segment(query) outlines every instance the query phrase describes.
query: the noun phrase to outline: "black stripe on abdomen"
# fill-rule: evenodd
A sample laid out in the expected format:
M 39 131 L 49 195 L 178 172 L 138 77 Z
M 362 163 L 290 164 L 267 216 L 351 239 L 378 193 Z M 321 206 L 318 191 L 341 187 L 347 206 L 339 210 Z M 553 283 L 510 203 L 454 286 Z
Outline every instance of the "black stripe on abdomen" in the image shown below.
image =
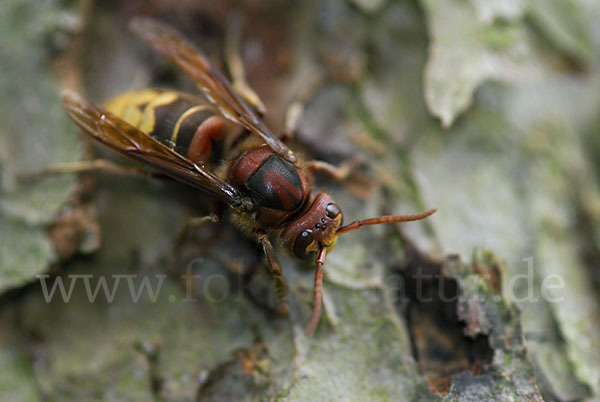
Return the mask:
M 152 131 L 147 134 L 172 148 L 176 145 L 172 140 L 175 128 L 177 123 L 183 114 L 189 109 L 198 105 L 183 97 L 179 97 L 175 100 L 167 104 L 158 106 L 154 108 L 154 125 Z
M 196 131 L 205 120 L 214 115 L 214 111 L 203 106 L 200 106 L 201 110 L 193 111 L 184 116 L 182 114 L 177 133 L 175 144 L 175 150 L 185 155 L 196 132 Z

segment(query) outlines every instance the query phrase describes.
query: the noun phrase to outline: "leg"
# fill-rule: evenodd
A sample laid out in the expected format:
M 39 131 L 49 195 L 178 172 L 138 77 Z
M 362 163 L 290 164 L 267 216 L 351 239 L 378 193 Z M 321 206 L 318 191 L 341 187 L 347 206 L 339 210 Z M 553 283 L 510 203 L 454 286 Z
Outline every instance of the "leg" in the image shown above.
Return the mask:
M 96 159 L 94 160 L 86 160 L 73 162 L 52 164 L 46 168 L 39 171 L 18 176 L 18 180 L 22 182 L 28 182 L 38 180 L 51 175 L 71 173 L 78 173 L 96 171 L 102 171 L 115 174 L 151 177 L 160 176 L 158 175 L 139 168 L 125 166 L 103 159 Z
M 333 179 L 337 181 L 343 181 L 347 179 L 350 174 L 355 168 L 363 163 L 363 158 L 355 157 L 351 159 L 344 162 L 339 166 L 336 166 L 323 161 L 319 161 L 315 160 L 307 162 L 306 166 L 310 171 L 315 172 L 320 171 L 326 174 Z
M 228 271 L 237 276 L 242 276 L 246 274 L 246 270 L 240 261 L 237 260 L 230 257 L 226 254 L 221 252 L 215 252 L 214 255 L 215 259 L 223 265 Z
M 189 234 L 192 230 L 197 229 L 209 223 L 214 223 L 218 222 L 219 218 L 216 214 L 211 214 L 211 215 L 199 217 L 194 217 L 189 219 L 184 226 L 180 231 L 177 237 L 175 245 L 173 249 L 171 260 L 175 262 L 178 255 Z
M 283 132 L 281 136 L 285 139 L 293 138 L 294 134 L 297 130 L 299 122 L 304 112 L 304 106 L 322 84 L 325 78 L 323 74 L 317 71 L 313 71 L 306 80 L 302 81 L 303 85 L 301 89 L 298 90 L 296 95 L 288 106 L 286 112 Z
M 287 295 L 286 284 L 282 272 L 281 266 L 276 256 L 272 245 L 267 235 L 265 234 L 258 234 L 257 239 L 263 247 L 263 250 L 267 259 L 267 267 L 274 278 L 277 303 L 279 307 L 279 313 L 286 316 L 289 312 L 289 308 L 287 302 Z
M 242 60 L 239 53 L 241 45 L 240 41 L 242 24 L 242 16 L 238 13 L 234 13 L 228 24 L 225 40 L 225 57 L 232 81 L 233 88 L 262 115 L 266 113 L 266 108 L 260 98 L 247 82 Z

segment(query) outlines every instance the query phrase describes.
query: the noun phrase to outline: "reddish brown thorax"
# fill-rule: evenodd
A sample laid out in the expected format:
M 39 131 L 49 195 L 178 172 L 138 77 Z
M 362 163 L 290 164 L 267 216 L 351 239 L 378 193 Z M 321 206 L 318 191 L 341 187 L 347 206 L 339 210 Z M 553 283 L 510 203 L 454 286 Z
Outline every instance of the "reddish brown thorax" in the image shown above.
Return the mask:
M 282 224 L 304 207 L 311 194 L 311 189 L 308 179 L 302 170 L 273 152 L 266 145 L 246 150 L 237 160 L 231 168 L 232 181 L 235 186 L 244 190 L 253 200 L 257 208 L 257 220 L 266 227 L 274 227 Z

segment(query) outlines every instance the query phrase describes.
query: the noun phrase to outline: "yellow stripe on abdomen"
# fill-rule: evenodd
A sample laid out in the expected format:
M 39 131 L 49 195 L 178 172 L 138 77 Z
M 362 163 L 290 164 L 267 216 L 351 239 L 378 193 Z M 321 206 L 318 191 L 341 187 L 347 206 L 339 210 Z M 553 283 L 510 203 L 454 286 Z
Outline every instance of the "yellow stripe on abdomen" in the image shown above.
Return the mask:
M 166 91 L 155 96 L 145 107 L 142 114 L 141 114 L 139 122 L 137 126 L 139 129 L 147 133 L 152 133 L 155 128 L 155 109 L 158 107 L 168 105 L 174 102 L 180 97 L 179 93 L 172 91 Z
M 181 115 L 176 124 L 172 134 L 171 141 L 176 144 L 180 128 L 183 121 L 188 117 L 193 114 L 197 112 L 202 111 L 214 110 L 215 109 L 208 105 L 200 105 L 193 107 L 189 108 L 186 112 Z
M 116 115 L 128 123 L 145 131 L 139 126 L 144 112 L 149 104 L 162 95 L 166 91 L 155 89 L 145 89 L 147 90 L 125 92 L 111 99 L 105 103 L 105 108 L 110 112 Z

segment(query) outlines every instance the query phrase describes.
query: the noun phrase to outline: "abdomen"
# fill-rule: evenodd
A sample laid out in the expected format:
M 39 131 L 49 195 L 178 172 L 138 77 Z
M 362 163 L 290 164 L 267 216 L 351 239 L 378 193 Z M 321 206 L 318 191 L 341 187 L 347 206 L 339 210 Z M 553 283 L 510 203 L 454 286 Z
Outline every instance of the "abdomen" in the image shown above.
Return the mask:
M 222 159 L 224 150 L 224 143 L 227 127 L 224 120 L 212 106 L 204 99 L 175 91 L 158 89 L 143 90 L 123 93 L 108 101 L 105 105 L 106 109 L 142 131 L 195 162 L 214 164 Z

